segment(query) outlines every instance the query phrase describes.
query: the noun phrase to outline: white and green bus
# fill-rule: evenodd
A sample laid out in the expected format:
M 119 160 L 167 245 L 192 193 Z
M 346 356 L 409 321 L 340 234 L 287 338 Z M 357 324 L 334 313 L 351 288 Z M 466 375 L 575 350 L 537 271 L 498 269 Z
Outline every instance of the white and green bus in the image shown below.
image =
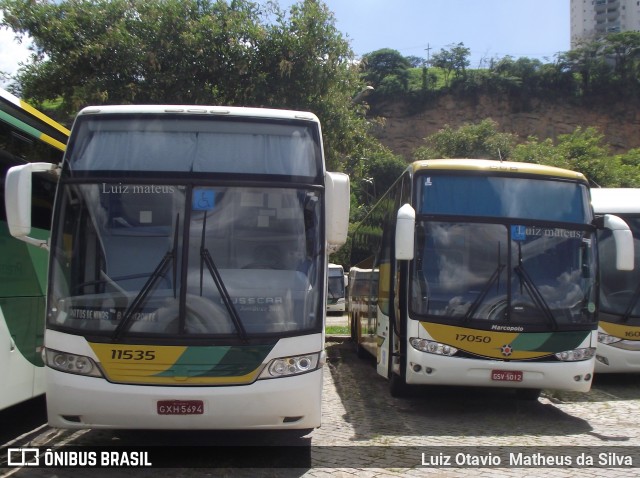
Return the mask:
M 392 394 L 402 394 L 410 384 L 515 388 L 522 398 L 537 399 L 541 389 L 588 391 L 591 386 L 597 337 L 597 275 L 596 232 L 600 226 L 611 228 L 618 243 L 618 268 L 626 268 L 633 249 L 629 227 L 618 217 L 607 215 L 595 222 L 590 202 L 588 181 L 580 173 L 539 165 L 498 161 L 451 159 L 413 162 L 354 231 L 351 241 L 351 264 L 356 270 L 377 271 L 371 275 L 371 306 L 359 309 L 351 326 L 356 347 L 376 356 L 378 373 L 389 380 Z
M 596 373 L 619 373 L 628 372 L 637 373 L 640 369 L 640 189 L 628 188 L 595 188 L 591 190 L 593 208 L 596 215 L 614 214 L 624 219 L 633 233 L 635 255 L 631 264 L 634 270 L 620 270 L 615 267 L 615 244 L 608 230 L 599 231 L 600 283 L 600 306 L 598 340 L 595 369 Z
M 327 255 L 346 241 L 350 182 L 346 174 L 325 172 L 320 123 L 312 113 L 268 109 L 195 106 L 126 106 L 87 107 L 77 114 L 60 171 L 51 232 L 45 343 L 48 424 L 62 428 L 188 429 L 284 429 L 309 430 L 321 424 Z M 50 168 L 45 164 L 10 169 L 7 178 L 7 203 L 14 205 L 12 234 L 29 240 L 29 213 L 21 185 L 29 183 L 32 171 Z
M 44 318 L 47 264 L 47 251 L 12 238 L 8 230 L 3 191 L 0 210 L 0 410 L 44 394 L 44 368 L 40 354 L 44 333 Z M 4 188 L 4 178 L 9 167 L 27 164 L 32 161 L 47 161 L 55 164 L 61 160 L 69 131 L 58 123 L 34 109 L 7 91 L 0 89 L 0 165 L 2 176 L 0 188 Z M 48 239 L 56 183 L 54 178 L 39 175 L 34 178 L 32 190 L 33 235 L 43 240 Z

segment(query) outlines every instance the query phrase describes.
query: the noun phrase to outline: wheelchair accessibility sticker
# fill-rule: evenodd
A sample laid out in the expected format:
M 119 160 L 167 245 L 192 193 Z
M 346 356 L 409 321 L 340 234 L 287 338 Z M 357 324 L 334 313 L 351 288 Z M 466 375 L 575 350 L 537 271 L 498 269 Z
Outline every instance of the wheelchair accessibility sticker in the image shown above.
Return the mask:
M 213 210 L 215 203 L 215 191 L 210 189 L 196 188 L 193 192 L 192 206 L 192 210 L 201 211 Z

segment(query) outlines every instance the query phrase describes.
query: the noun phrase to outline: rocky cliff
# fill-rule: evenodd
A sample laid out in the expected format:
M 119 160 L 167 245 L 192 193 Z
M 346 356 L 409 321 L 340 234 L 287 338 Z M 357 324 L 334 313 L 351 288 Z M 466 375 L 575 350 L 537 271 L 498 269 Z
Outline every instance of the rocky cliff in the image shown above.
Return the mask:
M 597 102 L 578 104 L 562 100 L 528 99 L 525 103 L 504 97 L 482 95 L 464 99 L 451 95 L 444 95 L 433 100 L 423 109 L 401 102 L 372 102 L 369 116 L 382 118 L 382 122 L 375 130 L 375 135 L 394 152 L 410 160 L 414 149 L 423 144 L 424 138 L 438 131 L 446 125 L 456 128 L 466 123 L 474 123 L 490 118 L 496 122 L 500 131 L 514 133 L 524 142 L 528 136 L 536 136 L 541 140 L 548 138 L 556 139 L 558 135 L 570 133 L 578 127 L 596 127 L 604 136 L 604 141 L 610 145 L 612 153 L 622 153 L 632 148 L 640 148 L 640 114 L 636 102 Z

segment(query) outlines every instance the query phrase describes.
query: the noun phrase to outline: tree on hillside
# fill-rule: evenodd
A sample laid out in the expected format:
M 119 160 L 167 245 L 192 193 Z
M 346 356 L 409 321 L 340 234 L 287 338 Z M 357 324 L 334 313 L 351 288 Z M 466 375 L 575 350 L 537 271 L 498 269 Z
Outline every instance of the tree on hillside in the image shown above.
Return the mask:
M 354 158 L 364 158 L 367 150 L 381 148 L 368 133 L 368 126 L 362 114 L 363 105 L 354 105 L 349 99 L 364 87 L 354 63 L 354 56 L 347 41 L 336 28 L 334 16 L 321 0 L 301 0 L 285 12 L 274 1 L 262 6 L 249 0 L 74 0 L 62 1 L 0 0 L 0 7 L 4 13 L 3 25 L 33 38 L 33 57 L 17 74 L 20 96 L 40 104 L 46 100 L 61 99 L 61 110 L 70 115 L 87 104 L 165 103 L 174 104 L 220 104 L 313 110 L 322 120 L 328 166 L 337 169 L 357 169 Z
M 640 149 L 634 148 L 621 155 L 617 155 L 615 158 L 615 163 L 619 165 L 619 172 L 615 186 L 620 187 L 627 187 L 636 188 L 640 187 Z
M 441 49 L 439 53 L 434 54 L 431 59 L 430 64 L 443 70 L 445 78 L 445 83 L 448 85 L 452 72 L 455 78 L 460 78 L 465 76 L 466 70 L 470 64 L 469 58 L 470 54 L 470 49 L 464 46 L 464 42 L 456 44 L 448 45 L 448 49 Z
M 624 85 L 629 84 L 633 79 L 635 82 L 638 71 L 638 63 L 640 59 L 640 32 L 633 31 L 613 33 L 607 35 L 603 53 L 606 57 L 614 59 L 614 71 L 620 81 Z
M 535 137 L 528 138 L 527 142 L 517 145 L 513 152 L 513 159 L 517 161 L 530 162 L 559 167 L 583 173 L 589 180 L 600 186 L 615 187 L 620 185 L 622 173 L 620 159 L 611 156 L 601 134 L 594 127 L 585 128 L 577 127 L 572 133 L 559 135 L 555 144 L 548 138 L 541 142 Z
M 408 89 L 409 70 L 411 63 L 397 51 L 392 49 L 381 49 L 363 56 L 362 61 L 362 76 L 365 82 L 375 87 L 377 92 L 391 94 L 403 92 Z
M 441 158 L 505 159 L 509 159 L 516 140 L 515 135 L 498 131 L 496 122 L 490 119 L 485 119 L 479 123 L 473 124 L 466 124 L 455 130 L 448 125 L 425 139 L 425 145 L 416 149 L 413 156 L 417 160 Z

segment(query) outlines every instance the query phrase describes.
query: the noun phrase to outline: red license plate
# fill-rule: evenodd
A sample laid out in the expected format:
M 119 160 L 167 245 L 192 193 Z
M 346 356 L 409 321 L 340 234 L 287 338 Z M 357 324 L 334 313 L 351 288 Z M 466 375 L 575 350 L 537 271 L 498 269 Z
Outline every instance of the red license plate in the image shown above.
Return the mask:
M 157 413 L 160 415 L 198 415 L 204 413 L 204 405 L 202 400 L 163 400 L 157 402 Z
M 492 370 L 491 377 L 492 381 L 505 381 L 518 382 L 522 382 L 523 378 L 523 371 L 512 371 L 496 370 Z

